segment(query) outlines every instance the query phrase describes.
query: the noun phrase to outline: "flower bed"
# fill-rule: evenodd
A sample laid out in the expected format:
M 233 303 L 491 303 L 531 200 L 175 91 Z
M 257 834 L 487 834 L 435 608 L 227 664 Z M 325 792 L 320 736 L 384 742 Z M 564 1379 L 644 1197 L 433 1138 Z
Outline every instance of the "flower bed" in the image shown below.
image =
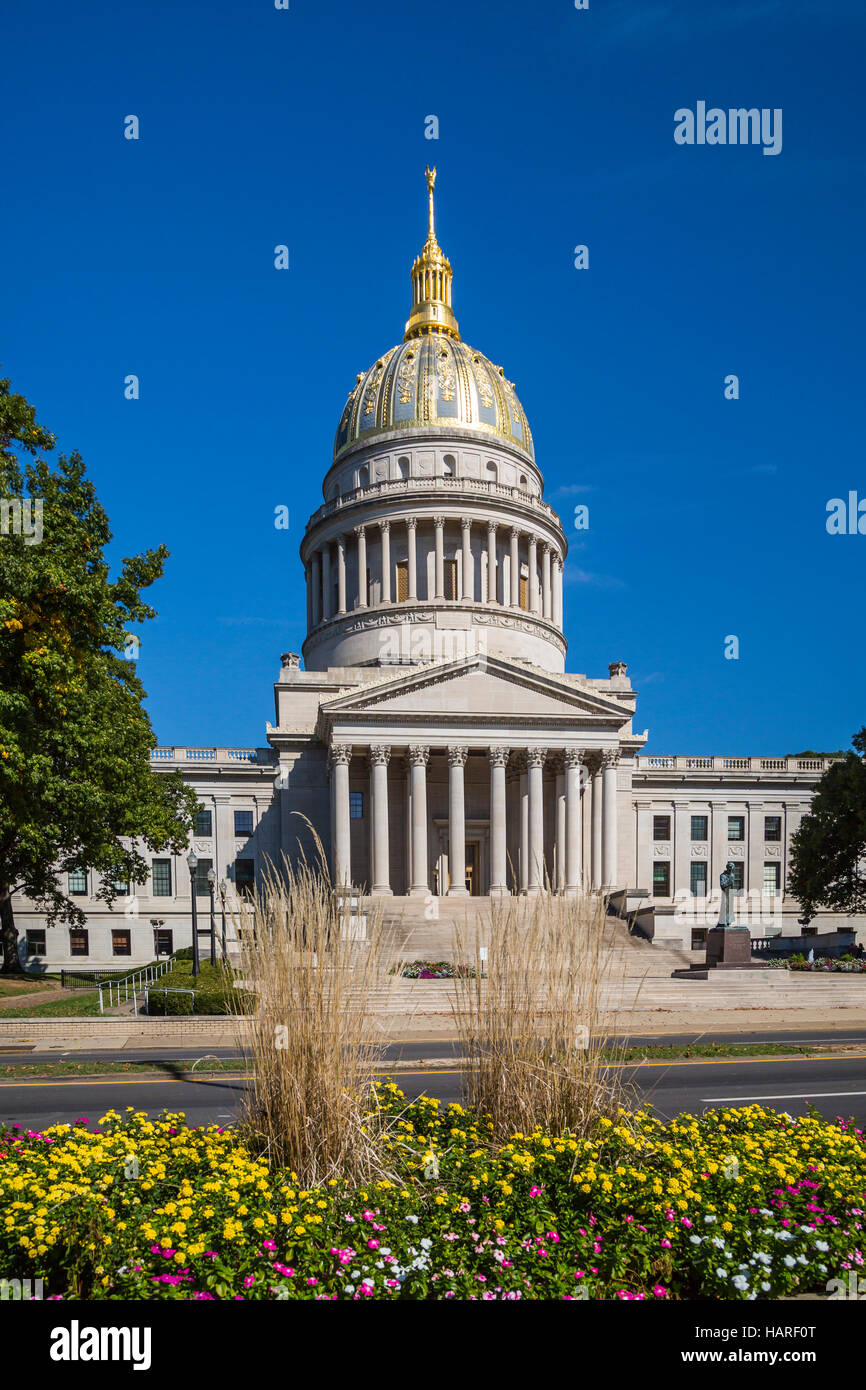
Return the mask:
M 393 1084 L 380 1090 L 386 1128 L 380 1143 L 394 1175 L 355 1191 L 336 1178 L 320 1190 L 300 1191 L 292 1174 L 271 1170 L 231 1130 L 187 1128 L 179 1115 L 151 1121 L 143 1114 L 108 1114 L 93 1133 L 83 1123 L 35 1132 L 0 1132 L 0 1277 L 43 1277 L 47 1296 L 107 1299 L 567 1299 L 768 1298 L 825 1285 L 862 1264 L 866 1148 L 861 1130 L 811 1117 L 797 1120 L 756 1107 L 683 1117 L 666 1126 L 645 1112 L 602 1123 L 593 1141 L 533 1133 L 494 1150 L 485 1126 L 459 1108 L 424 1098 L 408 1107 Z
M 417 960 L 410 963 L 406 963 L 393 967 L 390 973 L 409 979 L 437 979 L 474 978 L 476 973 L 474 968 L 461 964 L 457 964 L 447 961 L 429 961 Z
M 823 957 L 810 961 L 804 955 L 796 955 L 789 958 L 769 962 L 776 968 L 789 969 L 793 971 L 835 974 L 866 974 L 866 961 L 852 956 L 845 956 L 837 958 Z

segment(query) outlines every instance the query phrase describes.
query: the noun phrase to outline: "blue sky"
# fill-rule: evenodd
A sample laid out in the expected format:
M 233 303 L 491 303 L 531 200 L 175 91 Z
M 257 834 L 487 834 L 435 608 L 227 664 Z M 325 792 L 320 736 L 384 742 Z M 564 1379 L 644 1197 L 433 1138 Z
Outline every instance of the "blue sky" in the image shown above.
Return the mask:
M 2 122 L 5 168 L 0 363 L 65 449 L 80 448 L 113 523 L 115 558 L 165 541 L 172 555 L 152 595 L 160 617 L 143 632 L 139 670 L 162 743 L 262 744 L 281 652 L 301 649 L 306 605 L 298 549 L 307 515 L 319 504 L 337 421 L 355 375 L 401 337 L 409 306 L 409 267 L 425 236 L 424 163 L 437 163 L 437 232 L 454 268 L 454 304 L 464 338 L 504 366 L 528 411 L 549 501 L 561 511 L 570 541 L 565 598 L 570 670 L 605 676 L 609 660 L 624 659 L 639 693 L 637 728 L 650 727 L 650 752 L 769 754 L 842 747 L 866 719 L 863 588 L 866 536 L 827 535 L 827 500 L 866 490 L 863 444 L 864 211 L 862 74 L 866 26 L 859 2 L 594 0 L 581 12 L 569 0 L 459 4 L 293 0 L 287 12 L 264 0 L 155 0 L 131 4 L 5 0 Z M 676 145 L 673 112 L 697 105 L 783 109 L 783 152 L 765 157 L 759 147 Z M 588 533 L 569 525 L 576 501 L 590 506 Z M 273 247 L 288 244 L 292 268 L 274 270 Z M 590 269 L 574 270 L 574 245 L 589 245 Z M 140 376 L 141 399 L 124 400 L 126 374 Z M 278 504 L 292 509 L 288 533 L 272 526 Z M 140 140 L 122 138 L 126 115 L 140 117 Z M 726 374 L 739 375 L 740 400 L 724 400 Z M 439 141 L 424 139 L 426 115 L 439 116 Z M 723 658 L 728 634 L 740 638 L 739 660 Z

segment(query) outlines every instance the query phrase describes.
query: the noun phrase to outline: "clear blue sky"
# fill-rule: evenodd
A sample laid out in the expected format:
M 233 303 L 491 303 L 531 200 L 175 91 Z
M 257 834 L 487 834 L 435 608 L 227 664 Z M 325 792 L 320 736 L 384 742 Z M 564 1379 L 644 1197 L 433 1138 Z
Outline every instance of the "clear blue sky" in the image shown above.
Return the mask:
M 569 669 L 606 676 L 608 661 L 623 658 L 640 693 L 636 727 L 650 727 L 649 751 L 777 754 L 843 746 L 866 719 L 863 590 L 866 536 L 828 536 L 827 499 L 866 489 L 863 440 L 864 17 L 860 0 L 594 0 L 581 12 L 568 0 L 409 3 L 293 0 L 287 13 L 266 0 L 150 0 L 137 3 L 6 0 L 3 11 L 3 281 L 0 362 L 66 450 L 80 448 L 113 523 L 115 558 L 164 541 L 171 551 L 165 577 L 151 592 L 160 617 L 143 632 L 140 668 L 156 733 L 163 743 L 262 744 L 281 652 L 301 649 L 306 601 L 297 549 L 329 462 L 337 419 L 356 374 L 401 337 L 409 306 L 409 267 L 425 236 L 424 163 L 438 164 L 437 231 L 454 268 L 454 305 L 465 339 L 505 366 L 529 413 L 548 498 L 562 513 L 573 545 L 565 571 Z M 783 151 L 674 144 L 674 110 L 697 104 L 783 109 Z M 576 501 L 590 505 L 589 533 L 568 528 Z M 273 269 L 275 244 L 290 246 L 291 270 Z M 573 269 L 575 244 L 590 246 L 590 270 Z M 140 376 L 141 400 L 124 400 L 126 374 Z M 724 400 L 725 374 L 740 376 L 740 400 Z M 291 530 L 273 529 L 278 504 L 291 506 Z M 122 138 L 126 115 L 139 116 L 141 139 Z M 740 660 L 723 659 L 726 635 L 740 637 Z M 424 140 L 426 115 L 439 116 L 440 140 Z

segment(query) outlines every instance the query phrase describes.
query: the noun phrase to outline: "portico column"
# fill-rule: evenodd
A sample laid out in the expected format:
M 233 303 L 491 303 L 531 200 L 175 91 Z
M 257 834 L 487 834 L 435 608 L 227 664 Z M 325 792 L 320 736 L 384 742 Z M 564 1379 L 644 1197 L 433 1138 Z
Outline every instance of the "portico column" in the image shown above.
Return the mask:
M 351 882 L 349 770 L 352 748 L 347 745 L 331 745 L 331 786 L 332 820 L 334 832 L 333 861 L 333 877 L 336 888 L 346 888 Z
M 391 753 L 390 745 L 377 745 L 370 748 L 373 823 L 372 884 L 371 893 L 376 896 L 392 895 L 390 881 L 388 778 L 388 765 Z
M 500 897 L 508 895 L 507 878 L 506 821 L 506 767 L 510 750 L 502 747 L 491 747 L 489 751 L 490 769 L 490 873 L 489 896 Z
M 358 607 L 368 607 L 367 575 L 367 554 L 365 525 L 354 528 L 357 540 L 358 578 Z
M 322 591 L 321 568 L 321 559 L 319 551 L 315 551 L 312 556 L 312 626 L 317 627 L 321 621 L 322 611 Z
M 345 536 L 341 535 L 337 537 L 338 585 L 338 603 L 337 610 L 339 616 L 346 612 L 346 559 Z
M 561 555 L 555 551 L 553 558 L 552 603 L 552 615 L 554 624 L 561 629 L 563 625 L 563 564 Z
M 444 516 L 435 516 L 434 520 L 435 534 L 435 599 L 444 599 Z
M 581 775 L 582 753 L 577 749 L 567 749 L 565 755 L 565 806 L 566 828 L 565 879 L 565 892 L 571 896 L 579 892 L 581 884 L 582 835 L 581 796 Z
M 543 547 L 542 576 L 542 614 L 545 619 L 550 620 L 552 615 L 551 604 L 551 555 L 552 547 L 546 542 Z
M 471 521 L 467 518 L 463 518 L 461 522 L 462 530 L 462 575 L 461 598 L 465 601 L 472 601 L 474 597 L 474 581 L 471 551 Z
M 410 896 L 426 897 L 429 893 L 428 880 L 427 815 L 426 778 L 429 748 L 425 746 L 411 746 L 409 750 L 411 802 L 412 876 L 409 892 Z
M 496 531 L 496 523 L 489 521 L 487 526 L 488 536 L 488 544 L 487 548 L 488 558 L 487 576 L 488 580 L 488 602 L 497 603 L 497 569 L 496 560 L 497 554 Z
M 526 755 L 523 753 L 519 784 L 520 839 L 519 888 L 521 893 L 526 893 L 528 885 L 529 831 L 529 813 L 528 780 L 526 768 Z
M 609 750 L 602 754 L 602 887 L 614 888 L 617 883 L 617 766 L 619 759 L 618 750 Z
M 464 782 L 464 770 L 467 754 L 466 746 L 452 745 L 448 747 L 449 769 L 449 879 L 448 896 L 467 896 L 467 890 L 465 882 L 466 872 Z
M 417 551 L 416 544 L 417 520 L 414 516 L 407 519 L 407 558 L 408 600 L 417 600 Z
M 555 888 L 557 892 L 564 892 L 566 884 L 566 780 L 564 771 L 557 771 L 555 781 Z
M 592 769 L 591 814 L 592 848 L 591 885 L 593 889 L 599 889 L 602 885 L 602 774 L 600 757 L 596 755 L 593 760 Z
M 543 768 L 547 752 L 544 748 L 528 749 L 527 758 L 528 766 L 529 842 L 527 894 L 533 896 L 542 891 L 544 884 Z
M 510 587 L 511 593 L 510 602 L 512 607 L 519 608 L 519 578 L 519 558 L 518 549 L 520 533 L 518 527 L 511 527 L 510 536 Z
M 529 609 L 533 614 L 538 612 L 538 578 L 537 555 L 537 537 L 530 533 L 528 547 L 528 559 L 529 577 L 528 581 L 529 597 L 528 603 Z
M 390 521 L 379 521 L 381 536 L 381 598 L 383 603 L 389 603 L 391 599 L 391 574 L 390 551 Z

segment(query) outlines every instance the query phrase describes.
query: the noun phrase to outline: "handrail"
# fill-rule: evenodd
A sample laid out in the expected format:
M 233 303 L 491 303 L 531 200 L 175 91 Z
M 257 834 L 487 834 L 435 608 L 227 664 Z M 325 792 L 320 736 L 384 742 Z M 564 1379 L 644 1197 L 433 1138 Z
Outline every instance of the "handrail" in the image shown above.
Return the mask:
M 109 980 L 99 985 L 99 1012 L 103 1015 L 105 1008 L 103 991 L 108 989 L 108 1008 L 122 1003 L 121 994 L 124 1002 L 129 1000 L 131 985 L 135 1015 L 139 1012 L 137 999 L 138 989 L 143 986 L 146 995 L 147 985 L 174 968 L 176 960 L 173 954 L 171 957 L 145 967 L 118 981 Z

